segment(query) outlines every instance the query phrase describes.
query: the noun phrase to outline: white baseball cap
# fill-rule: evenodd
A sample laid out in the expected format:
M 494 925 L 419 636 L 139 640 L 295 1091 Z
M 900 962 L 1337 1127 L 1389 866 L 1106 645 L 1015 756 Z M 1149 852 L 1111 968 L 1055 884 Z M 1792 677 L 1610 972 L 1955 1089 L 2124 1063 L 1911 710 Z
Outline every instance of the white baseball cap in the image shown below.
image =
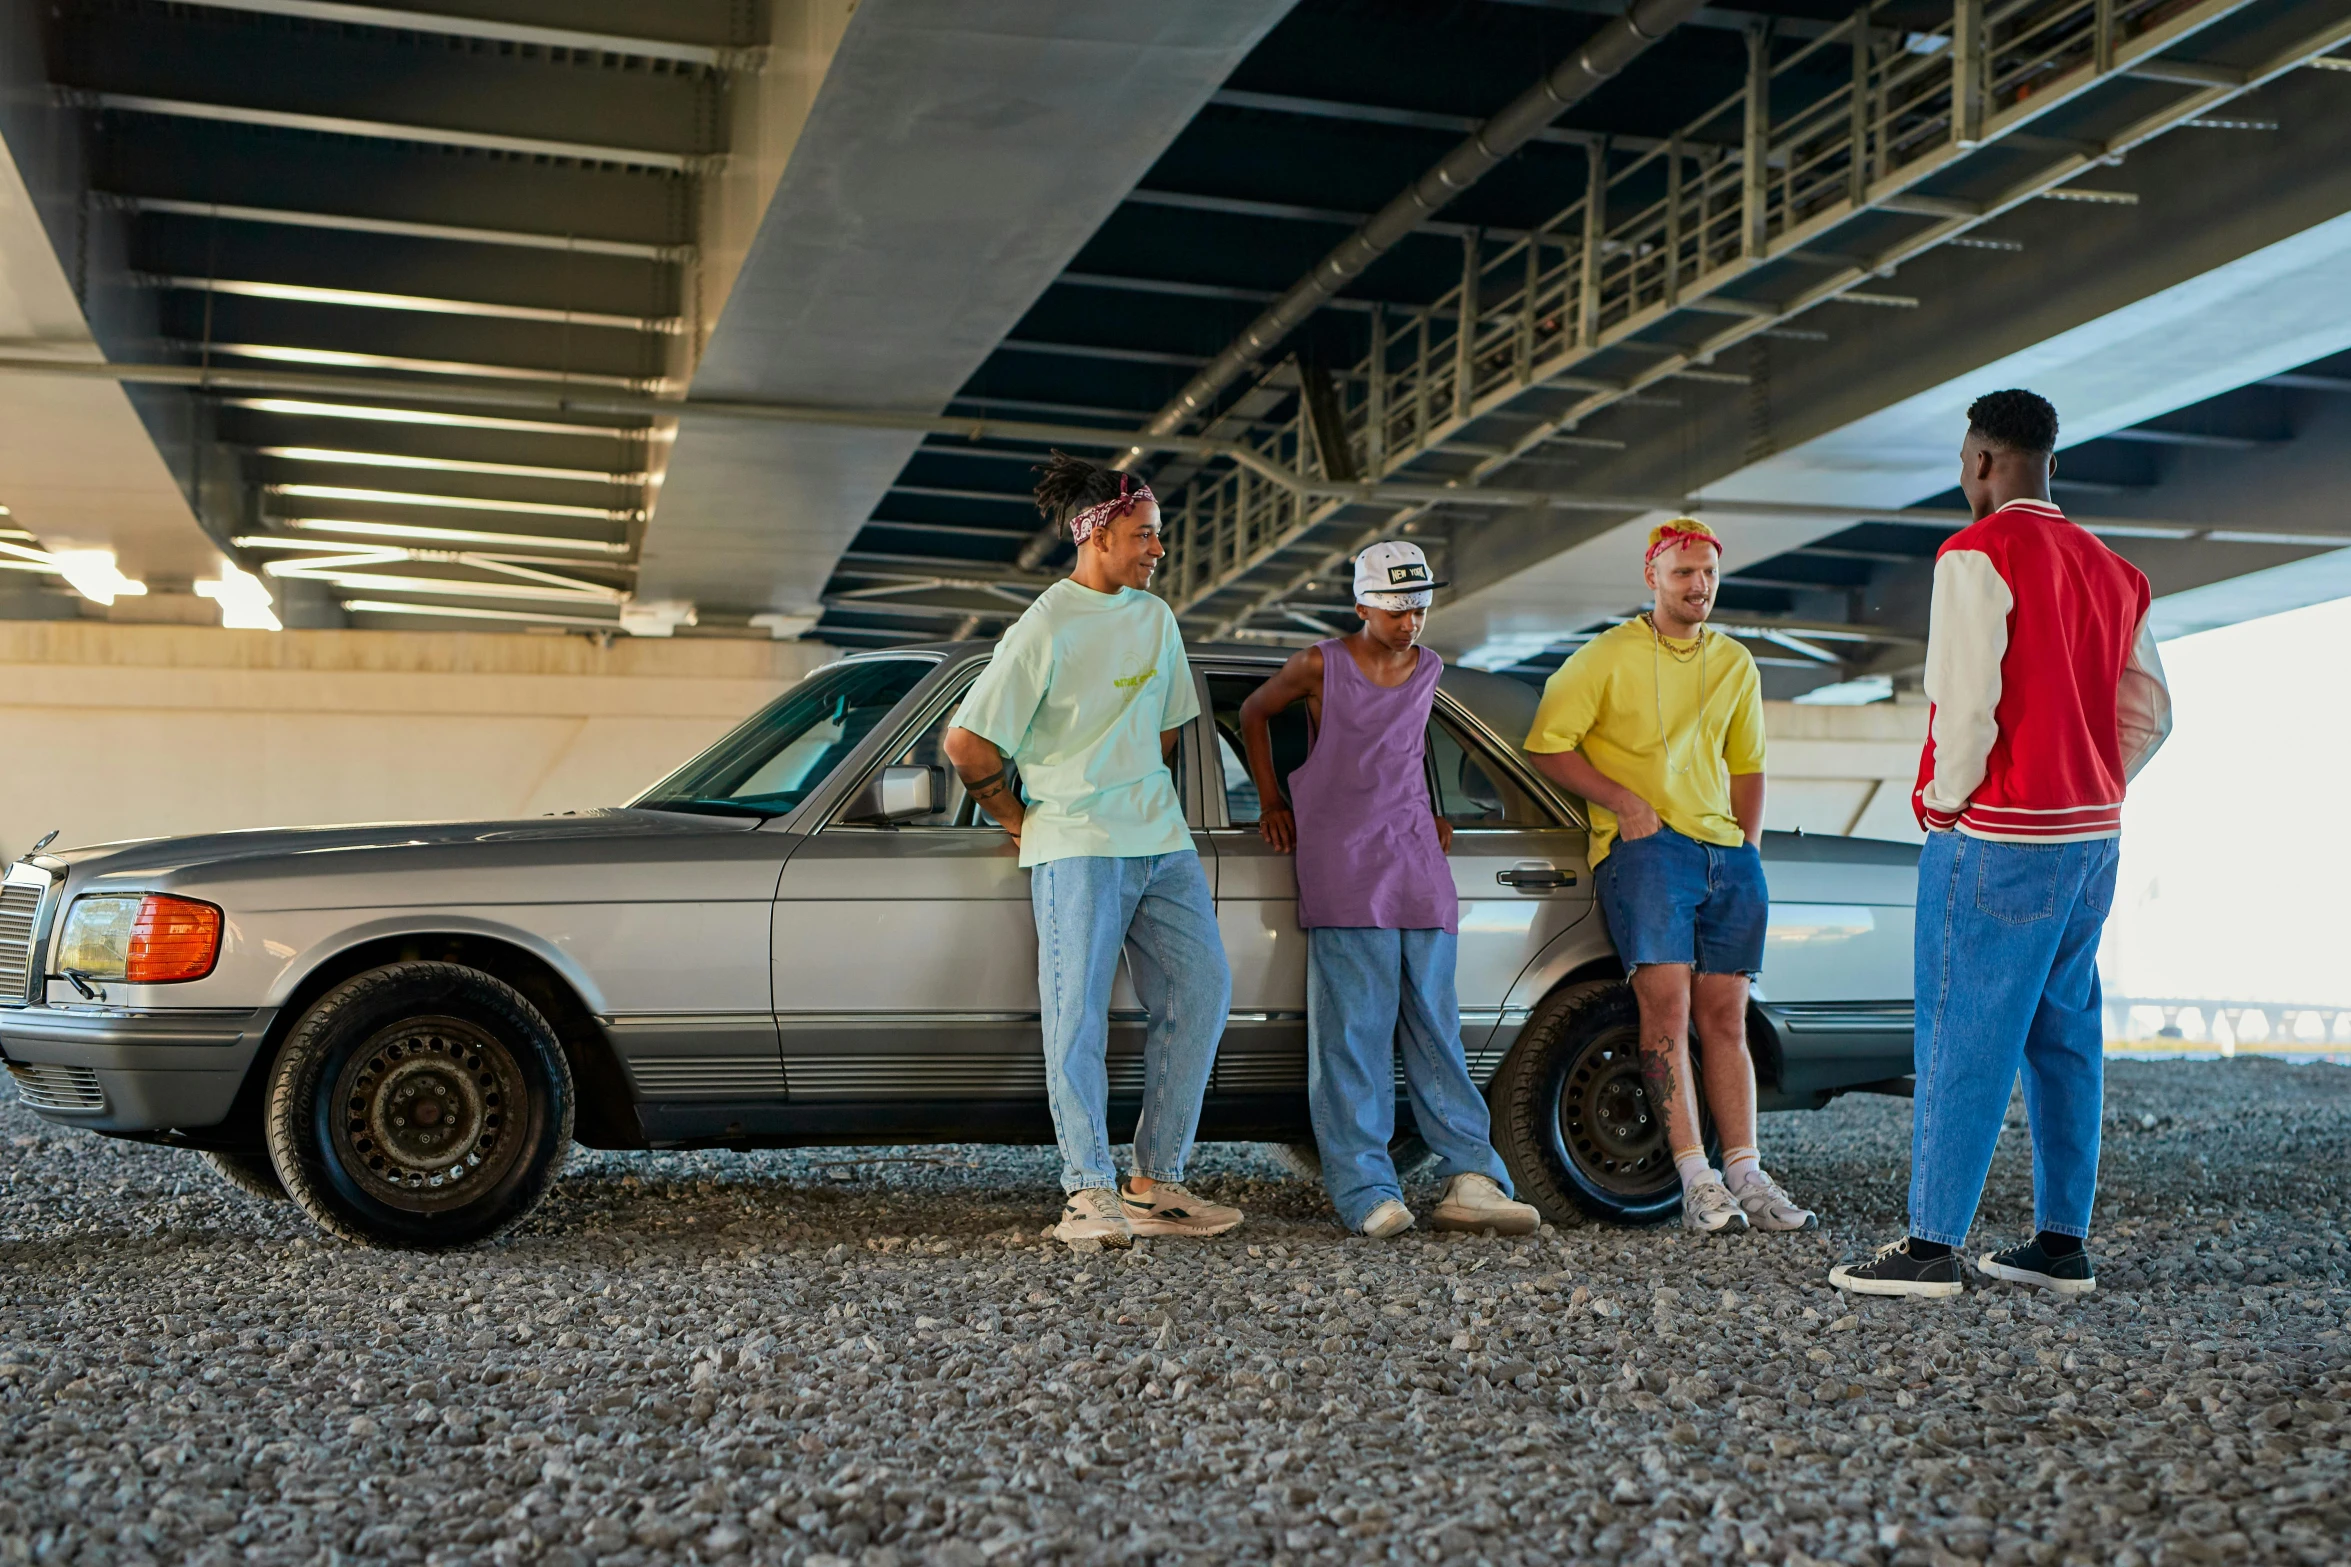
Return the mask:
M 1391 611 L 1427 608 L 1433 600 L 1433 590 L 1448 584 L 1434 579 L 1424 551 L 1417 544 L 1399 539 L 1372 544 L 1355 558 L 1354 595 L 1356 602 Z

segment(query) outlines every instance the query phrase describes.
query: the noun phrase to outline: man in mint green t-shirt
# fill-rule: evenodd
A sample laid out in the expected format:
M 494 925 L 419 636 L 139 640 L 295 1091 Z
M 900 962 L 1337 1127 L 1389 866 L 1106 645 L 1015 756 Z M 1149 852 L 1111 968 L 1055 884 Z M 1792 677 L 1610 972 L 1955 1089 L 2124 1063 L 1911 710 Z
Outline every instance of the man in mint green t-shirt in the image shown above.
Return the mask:
M 1070 578 L 1051 585 L 1006 632 L 948 731 L 945 748 L 973 796 L 1014 838 L 1030 878 L 1038 934 L 1040 1007 L 1051 1106 L 1064 1163 L 1065 1208 L 1055 1236 L 1125 1246 L 1134 1235 L 1217 1235 L 1241 1223 L 1241 1212 L 1197 1197 L 1180 1184 L 1230 997 L 1230 975 L 1209 891 L 1168 765 L 1181 730 L 1200 710 L 1178 627 L 1168 605 L 1144 591 L 1163 552 L 1157 504 L 1141 483 L 1056 452 L 1036 491 L 1041 511 L 1068 521 L 1079 555 Z M 1145 1086 L 1129 1179 L 1117 1182 L 1108 1143 L 1107 1010 L 1122 948 L 1148 1015 Z M 1006 758 L 1017 768 L 1025 802 L 1008 781 Z

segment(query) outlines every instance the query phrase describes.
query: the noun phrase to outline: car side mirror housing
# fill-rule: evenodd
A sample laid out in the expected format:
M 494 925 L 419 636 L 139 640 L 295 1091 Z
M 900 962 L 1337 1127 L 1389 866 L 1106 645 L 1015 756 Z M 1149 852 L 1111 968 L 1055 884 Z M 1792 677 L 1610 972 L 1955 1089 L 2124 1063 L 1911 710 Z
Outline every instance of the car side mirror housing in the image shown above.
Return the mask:
M 846 822 L 886 825 L 935 813 L 942 790 L 937 768 L 922 766 L 887 766 L 871 776 L 849 800 L 841 817 Z

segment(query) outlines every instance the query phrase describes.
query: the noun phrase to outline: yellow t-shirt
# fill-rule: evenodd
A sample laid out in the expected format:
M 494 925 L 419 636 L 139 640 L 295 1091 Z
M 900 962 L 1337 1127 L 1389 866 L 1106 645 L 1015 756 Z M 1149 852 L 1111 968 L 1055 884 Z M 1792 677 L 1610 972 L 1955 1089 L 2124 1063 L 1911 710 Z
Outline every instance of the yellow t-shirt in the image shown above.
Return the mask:
M 1749 653 L 1729 635 L 1702 628 L 1700 642 L 1657 639 L 1646 622 L 1634 619 L 1588 641 L 1550 677 L 1524 748 L 1533 753 L 1579 750 L 1602 774 L 1648 801 L 1666 825 L 1697 841 L 1732 847 L 1744 839 L 1730 800 L 1729 778 L 1764 771 L 1766 750 L 1759 674 Z M 1592 864 L 1604 859 L 1618 834 L 1615 814 L 1593 803 Z M 1688 655 L 1703 645 L 1703 659 Z

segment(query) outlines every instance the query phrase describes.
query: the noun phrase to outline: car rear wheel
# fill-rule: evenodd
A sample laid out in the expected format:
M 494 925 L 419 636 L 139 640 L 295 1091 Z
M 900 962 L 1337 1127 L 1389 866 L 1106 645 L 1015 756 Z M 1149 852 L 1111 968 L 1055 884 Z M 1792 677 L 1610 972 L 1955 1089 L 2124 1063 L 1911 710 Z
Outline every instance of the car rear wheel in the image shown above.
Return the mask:
M 1566 987 L 1545 998 L 1496 1073 L 1489 1093 L 1497 1144 L 1522 1200 L 1533 1202 L 1553 1224 L 1574 1225 L 1588 1218 L 1623 1224 L 1656 1224 L 1679 1214 L 1681 1193 L 1662 1113 L 1652 1108 L 1639 1070 L 1639 1009 L 1629 984 L 1602 980 Z M 1701 1127 L 1710 1155 L 1719 1159 L 1719 1138 L 1701 1106 Z
M 520 1222 L 545 1196 L 572 1138 L 573 1096 L 569 1068 L 552 1027 L 524 995 L 487 974 L 455 963 L 399 963 L 355 976 L 326 994 L 298 1021 L 275 1062 L 267 1128 L 273 1162 L 293 1200 L 323 1229 L 360 1245 L 444 1250 L 487 1240 Z
M 267 1153 L 234 1152 L 206 1150 L 200 1156 L 224 1182 L 250 1197 L 264 1202 L 281 1203 L 288 1200 L 288 1193 Z

